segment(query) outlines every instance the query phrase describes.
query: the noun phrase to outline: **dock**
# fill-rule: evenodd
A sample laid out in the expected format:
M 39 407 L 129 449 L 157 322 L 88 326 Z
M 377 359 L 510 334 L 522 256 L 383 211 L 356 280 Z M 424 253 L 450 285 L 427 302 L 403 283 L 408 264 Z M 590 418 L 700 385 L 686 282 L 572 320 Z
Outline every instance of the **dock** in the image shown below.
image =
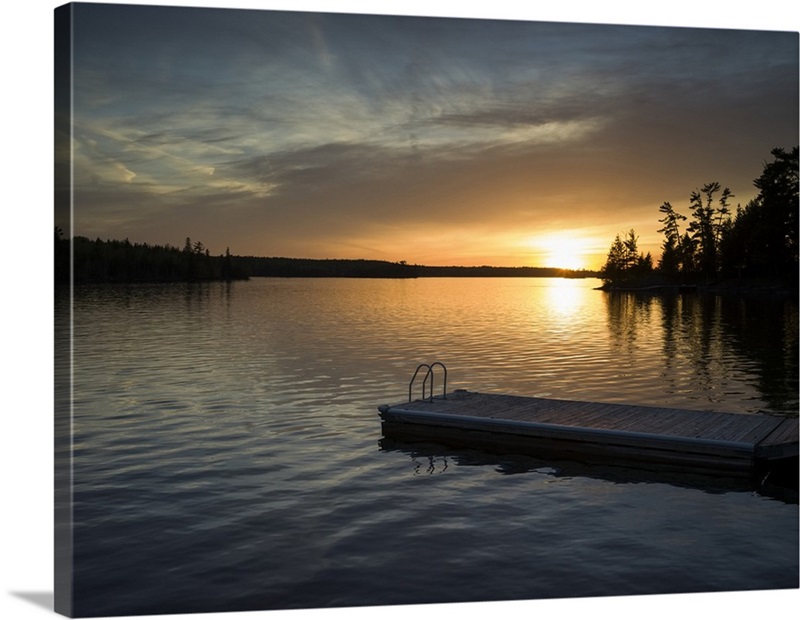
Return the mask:
M 798 418 L 759 414 L 745 414 L 609 403 L 587 402 L 457 390 L 452 392 L 394 405 L 381 405 L 378 409 L 385 435 L 410 440 L 424 440 L 450 445 L 476 446 L 579 461 L 606 460 L 625 465 L 636 464 L 659 468 L 750 475 L 760 467 L 798 466 Z

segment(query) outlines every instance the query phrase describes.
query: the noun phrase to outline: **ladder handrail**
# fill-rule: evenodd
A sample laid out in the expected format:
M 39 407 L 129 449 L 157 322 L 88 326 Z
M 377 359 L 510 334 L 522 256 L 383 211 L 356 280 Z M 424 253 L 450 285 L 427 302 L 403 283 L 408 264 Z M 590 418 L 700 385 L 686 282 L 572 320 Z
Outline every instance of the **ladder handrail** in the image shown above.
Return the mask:
M 426 400 L 425 394 L 426 392 L 425 387 L 430 376 L 431 383 L 429 401 L 432 402 L 434 397 L 434 374 L 433 367 L 437 365 L 441 367 L 444 373 L 442 398 L 446 399 L 447 374 L 447 370 L 444 364 L 438 361 L 436 361 L 431 364 L 427 364 L 423 363 L 418 365 L 409 384 L 409 393 L 408 402 L 412 402 L 412 390 L 413 384 L 416 379 L 419 372 L 422 368 L 427 368 L 427 371 L 423 380 L 422 389 L 422 400 Z
M 443 388 L 442 397 L 446 400 L 447 376 L 447 368 L 442 362 L 436 361 L 430 365 L 431 369 L 432 376 L 431 383 L 431 396 L 433 393 L 433 367 L 437 365 L 441 367 L 444 373 L 443 384 Z
M 423 381 L 422 392 L 422 400 L 425 400 L 425 385 L 427 381 L 428 376 L 432 376 L 432 369 L 430 365 L 422 363 L 424 364 L 419 364 L 415 371 L 409 384 L 409 397 L 408 402 L 412 402 L 412 387 L 415 380 L 421 368 L 427 368 L 428 370 Z M 431 380 L 431 385 L 433 385 L 433 380 Z M 432 396 L 432 387 L 431 389 L 431 398 Z

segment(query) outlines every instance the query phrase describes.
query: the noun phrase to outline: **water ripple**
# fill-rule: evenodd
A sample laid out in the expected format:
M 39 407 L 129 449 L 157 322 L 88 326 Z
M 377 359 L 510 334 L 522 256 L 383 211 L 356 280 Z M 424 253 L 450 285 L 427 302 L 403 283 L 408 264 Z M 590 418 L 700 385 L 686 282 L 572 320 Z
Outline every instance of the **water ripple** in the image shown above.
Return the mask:
M 233 285 L 100 287 L 76 290 L 74 431 L 76 612 L 104 615 L 427 602 L 797 586 L 796 507 L 738 492 L 719 492 L 663 483 L 629 483 L 607 474 L 565 473 L 562 466 L 511 455 L 490 458 L 478 452 L 382 446 L 377 404 L 406 400 L 410 375 L 417 362 L 445 361 L 449 369 L 448 387 L 553 397 L 797 415 L 797 307 L 763 303 L 743 314 L 739 302 L 709 304 L 701 298 L 639 298 L 592 291 L 593 281 L 542 281 L 525 279 L 315 280 L 258 279 Z

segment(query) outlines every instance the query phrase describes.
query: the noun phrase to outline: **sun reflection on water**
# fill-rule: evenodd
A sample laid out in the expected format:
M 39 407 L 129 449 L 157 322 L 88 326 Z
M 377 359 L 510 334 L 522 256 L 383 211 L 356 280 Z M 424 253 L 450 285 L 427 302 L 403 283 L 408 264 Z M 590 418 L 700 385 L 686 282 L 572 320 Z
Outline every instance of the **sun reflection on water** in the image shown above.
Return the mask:
M 584 281 L 576 279 L 566 278 L 554 278 L 549 281 L 546 298 L 553 316 L 568 319 L 574 317 L 578 312 L 583 302 L 586 289 Z

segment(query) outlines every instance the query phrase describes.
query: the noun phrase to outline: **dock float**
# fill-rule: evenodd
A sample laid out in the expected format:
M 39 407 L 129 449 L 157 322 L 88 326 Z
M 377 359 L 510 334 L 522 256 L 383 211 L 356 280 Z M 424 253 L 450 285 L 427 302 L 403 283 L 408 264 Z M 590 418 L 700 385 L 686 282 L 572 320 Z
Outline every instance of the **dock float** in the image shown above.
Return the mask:
M 751 474 L 761 467 L 798 466 L 798 419 L 771 415 L 728 413 L 621 404 L 573 401 L 459 390 L 425 398 L 423 385 L 423 398 L 394 405 L 381 405 L 378 409 L 385 435 L 406 440 L 424 440 L 444 444 L 486 448 L 580 461 L 605 460 L 626 465 L 634 464 L 685 471 L 717 472 L 735 475 Z

